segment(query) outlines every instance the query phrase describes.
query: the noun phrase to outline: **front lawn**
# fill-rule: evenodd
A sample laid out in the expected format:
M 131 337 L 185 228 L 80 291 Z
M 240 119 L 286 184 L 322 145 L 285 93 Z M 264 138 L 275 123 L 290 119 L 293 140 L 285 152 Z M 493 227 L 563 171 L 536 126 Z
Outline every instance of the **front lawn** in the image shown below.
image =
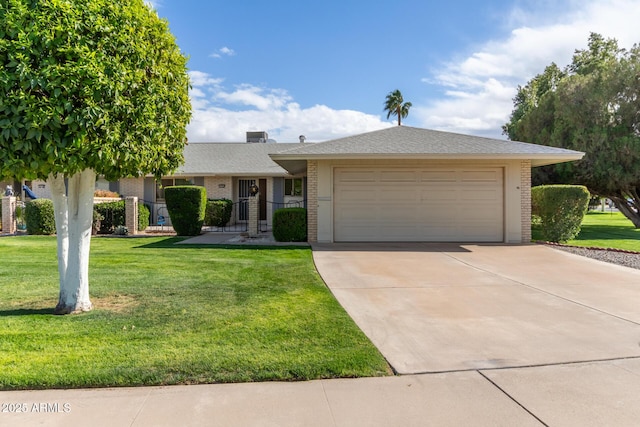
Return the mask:
M 387 375 L 388 367 L 384 359 L 335 300 L 315 271 L 310 248 L 222 248 L 173 245 L 179 238 L 97 238 L 92 241 L 90 276 L 93 311 L 79 315 L 57 316 L 52 314 L 58 292 L 55 237 L 26 236 L 0 238 L 0 389 L 151 385 L 280 380 L 302 380 L 322 378 Z
M 635 228 L 631 222 L 622 214 L 618 212 L 608 212 L 590 211 L 584 218 L 579 235 L 574 239 L 567 242 L 565 244 L 576 246 L 620 249 L 640 252 L 640 230 Z M 539 239 L 540 235 L 536 228 L 532 226 L 532 232 L 535 240 Z
M 618 212 L 606 212 L 590 211 L 584 218 L 579 235 L 573 240 L 566 243 L 570 245 L 620 249 L 640 252 L 640 230 L 635 228 L 631 222 L 622 214 Z

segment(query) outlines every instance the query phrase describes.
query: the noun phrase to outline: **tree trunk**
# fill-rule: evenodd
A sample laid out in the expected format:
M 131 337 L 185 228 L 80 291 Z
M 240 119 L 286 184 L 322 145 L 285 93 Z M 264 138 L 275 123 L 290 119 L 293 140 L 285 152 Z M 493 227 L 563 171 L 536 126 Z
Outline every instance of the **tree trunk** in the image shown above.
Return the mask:
M 619 211 L 634 224 L 635 228 L 640 228 L 640 211 L 632 209 L 624 198 L 620 197 L 610 197 Z M 637 208 L 640 204 L 636 199 L 634 204 Z
M 90 311 L 92 307 L 89 297 L 88 267 L 93 214 L 93 199 L 96 175 L 93 170 L 87 169 L 74 175 L 68 179 L 68 189 L 61 174 L 56 176 L 50 175 L 47 180 L 52 190 L 52 197 L 54 205 L 57 235 L 58 264 L 60 280 L 60 287 L 59 300 L 55 310 L 55 314 L 66 314 L 83 311 Z

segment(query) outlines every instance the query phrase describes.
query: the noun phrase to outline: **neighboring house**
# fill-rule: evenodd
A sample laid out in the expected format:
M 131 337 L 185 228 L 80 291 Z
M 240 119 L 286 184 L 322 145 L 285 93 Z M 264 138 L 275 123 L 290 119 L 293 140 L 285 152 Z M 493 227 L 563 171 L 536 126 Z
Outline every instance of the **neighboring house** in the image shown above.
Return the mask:
M 303 206 L 308 208 L 308 241 L 315 242 L 404 241 L 523 243 L 531 240 L 531 167 L 578 160 L 585 154 L 565 149 L 402 126 L 395 127 L 320 143 L 270 143 L 266 133 L 248 132 L 246 143 L 190 143 L 185 149 L 185 163 L 174 175 L 165 177 L 158 183 L 151 177 L 123 179 L 114 184 L 98 179 L 97 188 L 116 190 L 123 196 L 135 196 L 152 206 L 151 224 L 156 224 L 159 214 L 167 218 L 163 188 L 170 185 L 191 184 L 205 186 L 209 198 L 227 198 L 236 202 L 232 223 L 247 221 L 248 215 L 243 201 L 249 197 L 249 187 L 255 183 L 260 189 L 260 219 L 269 226 L 275 209 L 286 206 Z M 38 197 L 48 197 L 46 184 L 34 181 L 32 188 Z
M 270 142 L 266 132 L 247 132 L 246 143 L 191 143 L 186 146 L 184 152 L 185 162 L 173 175 L 163 177 L 159 183 L 151 176 L 121 179 L 117 182 L 109 182 L 99 177 L 95 188 L 117 192 L 122 196 L 136 196 L 141 201 L 151 207 L 151 224 L 157 224 L 160 216 L 165 217 L 166 225 L 171 225 L 164 198 L 164 187 L 177 185 L 197 185 L 206 187 L 208 199 L 230 198 L 235 204 L 231 223 L 242 223 L 248 219 L 247 204 L 243 203 L 248 199 L 251 185 L 258 185 L 260 192 L 260 219 L 267 227 L 271 226 L 273 211 L 279 208 L 295 206 L 305 207 L 306 179 L 302 174 L 292 175 L 269 158 L 270 154 L 298 147 L 300 143 L 291 144 Z M 34 181 L 33 190 L 38 197 L 51 198 L 50 192 L 46 182 Z
M 271 154 L 271 158 L 289 172 L 307 176 L 308 240 L 314 242 L 412 241 L 457 242 L 495 242 L 518 243 L 529 242 L 531 238 L 531 167 L 582 159 L 584 153 L 539 145 L 435 131 L 404 126 L 396 127 L 315 144 L 307 144 L 291 150 Z

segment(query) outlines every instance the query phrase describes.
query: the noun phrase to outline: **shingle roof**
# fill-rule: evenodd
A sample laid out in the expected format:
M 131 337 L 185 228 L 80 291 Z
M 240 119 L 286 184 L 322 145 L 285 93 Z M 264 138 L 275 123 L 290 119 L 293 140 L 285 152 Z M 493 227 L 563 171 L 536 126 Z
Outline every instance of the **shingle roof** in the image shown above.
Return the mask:
M 378 154 L 444 154 L 448 155 L 483 154 L 493 155 L 512 154 L 578 154 L 575 151 L 521 142 L 495 139 L 440 131 L 404 126 L 396 126 L 385 129 L 313 144 L 297 144 L 297 147 L 279 154 L 303 155 Z
M 199 176 L 214 175 L 271 176 L 281 176 L 288 175 L 287 171 L 273 161 L 268 155 L 291 149 L 302 144 L 270 143 L 190 143 L 184 149 L 185 163 L 176 171 L 175 175 Z

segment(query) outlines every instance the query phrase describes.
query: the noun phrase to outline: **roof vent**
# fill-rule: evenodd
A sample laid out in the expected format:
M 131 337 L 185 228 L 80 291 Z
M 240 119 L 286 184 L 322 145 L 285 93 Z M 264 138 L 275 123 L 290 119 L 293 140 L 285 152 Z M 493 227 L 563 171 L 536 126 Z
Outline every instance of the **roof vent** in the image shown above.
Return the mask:
M 249 132 L 246 132 L 246 142 L 249 143 L 264 143 L 268 140 L 268 136 L 267 132 L 263 131 L 259 131 L 251 132 L 247 131 Z
M 300 135 L 299 138 L 300 143 L 304 143 L 306 139 L 307 138 L 303 135 Z

